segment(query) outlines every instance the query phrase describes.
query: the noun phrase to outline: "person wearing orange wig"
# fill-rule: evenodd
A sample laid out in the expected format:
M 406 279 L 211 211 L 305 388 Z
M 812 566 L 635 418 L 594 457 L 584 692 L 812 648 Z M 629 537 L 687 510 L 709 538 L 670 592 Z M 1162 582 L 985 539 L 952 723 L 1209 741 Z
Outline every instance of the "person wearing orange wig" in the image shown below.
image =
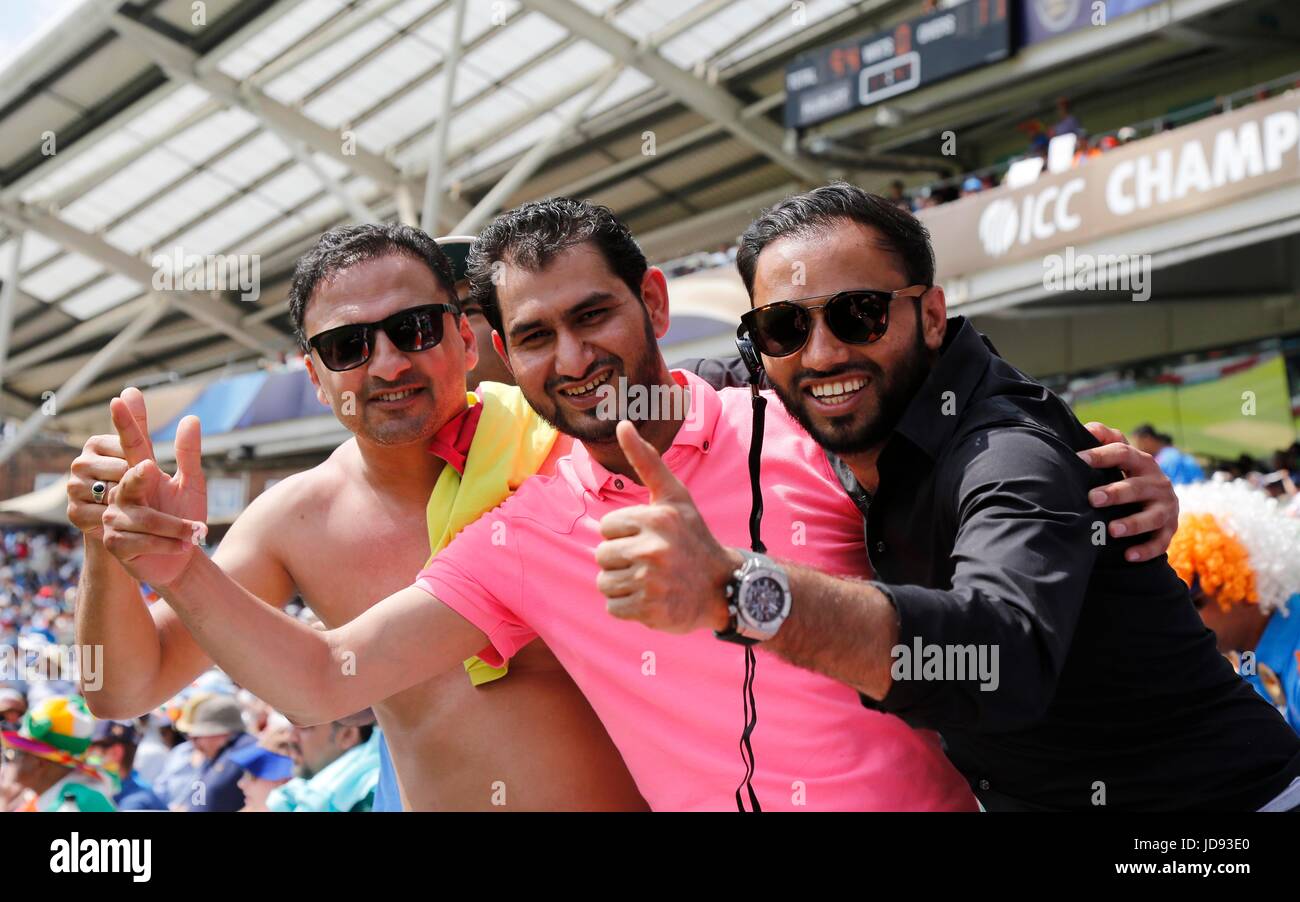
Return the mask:
M 1188 585 L 1204 622 L 1216 635 L 1220 649 L 1242 677 L 1275 706 L 1293 728 L 1300 732 L 1300 519 L 1286 516 L 1276 501 L 1243 480 L 1207 482 L 1177 487 L 1181 510 L 1178 529 L 1167 552 L 1171 566 Z

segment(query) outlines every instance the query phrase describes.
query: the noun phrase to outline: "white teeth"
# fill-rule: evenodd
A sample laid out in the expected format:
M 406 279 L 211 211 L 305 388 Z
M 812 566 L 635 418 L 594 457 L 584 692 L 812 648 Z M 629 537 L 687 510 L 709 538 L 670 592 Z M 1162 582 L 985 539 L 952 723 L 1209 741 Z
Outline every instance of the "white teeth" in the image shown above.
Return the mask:
M 859 378 L 855 378 L 843 381 L 811 386 L 811 392 L 815 397 L 824 399 L 839 400 L 858 391 L 866 384 L 866 380 Z
M 377 399 L 383 401 L 394 401 L 403 399 L 413 394 L 415 390 L 413 389 L 409 389 L 400 392 L 380 394 L 376 396 Z
M 612 371 L 597 379 L 591 381 L 577 388 L 562 389 L 561 393 L 574 397 L 586 394 L 608 381 L 612 376 Z

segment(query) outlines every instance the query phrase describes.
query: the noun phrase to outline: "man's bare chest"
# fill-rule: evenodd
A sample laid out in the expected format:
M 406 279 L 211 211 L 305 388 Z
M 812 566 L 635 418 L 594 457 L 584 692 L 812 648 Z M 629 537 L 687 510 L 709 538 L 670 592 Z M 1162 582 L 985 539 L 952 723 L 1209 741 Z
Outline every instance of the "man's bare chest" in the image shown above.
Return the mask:
M 397 511 L 380 510 L 351 498 L 339 498 L 302 517 L 305 522 L 287 538 L 286 563 L 301 596 L 331 629 L 352 619 L 378 601 L 412 584 L 429 557 L 429 545 L 423 508 Z

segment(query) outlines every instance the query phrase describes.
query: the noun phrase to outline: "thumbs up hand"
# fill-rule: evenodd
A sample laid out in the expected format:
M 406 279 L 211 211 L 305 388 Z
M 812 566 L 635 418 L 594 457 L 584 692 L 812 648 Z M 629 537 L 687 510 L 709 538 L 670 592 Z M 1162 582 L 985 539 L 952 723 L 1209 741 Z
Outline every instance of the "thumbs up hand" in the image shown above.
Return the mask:
M 603 539 L 594 553 L 600 569 L 596 586 L 607 599 L 607 612 L 618 618 L 638 621 L 647 626 L 672 633 L 686 633 L 702 628 L 725 629 L 729 620 L 724 588 L 732 572 L 740 567 L 743 559 L 737 552 L 721 545 L 706 526 L 685 486 L 668 469 L 656 449 L 641 437 L 631 422 L 619 422 L 616 435 L 627 460 L 651 495 L 648 503 L 612 511 L 601 519 L 600 528 Z
M 178 471 L 170 478 L 160 469 L 149 452 L 147 433 L 125 405 L 116 401 L 109 406 L 129 468 L 107 497 L 108 505 L 102 517 L 104 545 L 135 578 L 158 588 L 176 580 L 186 567 L 195 548 L 206 540 L 207 489 L 201 467 L 201 436 L 199 420 L 194 416 L 185 417 L 178 426 L 174 446 Z

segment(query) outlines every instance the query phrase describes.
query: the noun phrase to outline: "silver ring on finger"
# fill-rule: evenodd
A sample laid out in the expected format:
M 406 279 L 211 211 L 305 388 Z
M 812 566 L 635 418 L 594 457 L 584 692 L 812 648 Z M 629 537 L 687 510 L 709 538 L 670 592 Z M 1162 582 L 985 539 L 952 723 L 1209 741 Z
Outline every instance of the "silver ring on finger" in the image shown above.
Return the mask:
M 101 504 L 105 503 L 105 498 L 108 487 L 106 483 L 102 481 L 95 481 L 91 487 L 91 494 L 95 503 Z

